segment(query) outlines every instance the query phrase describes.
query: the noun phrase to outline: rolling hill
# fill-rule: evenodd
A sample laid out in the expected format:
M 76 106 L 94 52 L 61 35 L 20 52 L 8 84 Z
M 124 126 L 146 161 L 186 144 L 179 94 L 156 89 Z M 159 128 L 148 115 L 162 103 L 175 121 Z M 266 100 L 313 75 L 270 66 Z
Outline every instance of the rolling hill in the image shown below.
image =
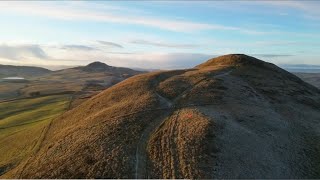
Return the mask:
M 84 66 L 78 67 L 65 69 L 57 71 L 52 71 L 48 73 L 44 74 L 40 76 L 28 77 L 26 82 L 16 83 L 18 82 L 0 82 L 0 100 L 10 99 L 15 98 L 23 98 L 32 96 L 34 94 L 44 95 L 57 94 L 57 93 L 62 94 L 74 94 L 76 100 L 79 97 L 89 97 L 127 78 L 137 74 L 144 73 L 141 71 L 137 71 L 127 68 L 109 66 L 103 63 L 99 62 L 94 62 Z
M 125 79 L 134 75 L 142 73 L 143 72 L 133 70 L 126 68 L 112 67 L 100 62 L 95 62 L 87 65 L 87 66 L 71 68 L 52 72 L 43 76 L 37 78 L 31 83 L 26 87 L 20 89 L 21 94 L 26 94 L 33 91 L 39 90 L 41 94 L 46 94 L 54 92 L 71 92 L 78 92 L 85 88 L 89 86 L 99 85 L 105 88 L 109 87 Z
M 13 167 L 29 156 L 39 148 L 45 133 L 52 119 L 56 118 L 68 108 L 70 99 L 69 95 L 54 95 L 50 96 L 28 99 L 24 99 L 13 101 L 0 103 L 0 174 Z
M 46 74 L 52 71 L 49 70 L 44 68 L 39 67 L 27 66 L 20 66 L 4 65 L 0 65 L 0 78 L 7 77 L 26 77 L 24 78 L 30 77 L 34 77 Z
M 320 178 L 320 110 L 320 90 L 306 83 L 294 75 L 272 64 L 241 54 L 232 54 L 211 59 L 191 69 L 153 72 L 134 76 L 107 89 L 57 118 L 53 120 L 38 150 L 18 165 L 7 171 L 1 178 L 192 178 Z

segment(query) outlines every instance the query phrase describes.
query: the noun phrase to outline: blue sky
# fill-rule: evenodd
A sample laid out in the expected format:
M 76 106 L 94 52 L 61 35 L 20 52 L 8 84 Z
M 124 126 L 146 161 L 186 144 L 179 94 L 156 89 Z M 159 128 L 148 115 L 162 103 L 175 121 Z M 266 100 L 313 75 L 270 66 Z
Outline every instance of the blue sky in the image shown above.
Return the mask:
M 30 1 L 0 2 L 0 64 L 7 64 L 21 65 L 56 66 L 64 65 L 69 66 L 84 65 L 93 61 L 100 61 L 116 66 L 169 69 L 191 67 L 215 56 L 231 53 L 242 53 L 251 55 L 276 64 L 309 64 L 320 65 L 320 2 L 316 1 L 241 1 L 236 1 L 106 1 Z

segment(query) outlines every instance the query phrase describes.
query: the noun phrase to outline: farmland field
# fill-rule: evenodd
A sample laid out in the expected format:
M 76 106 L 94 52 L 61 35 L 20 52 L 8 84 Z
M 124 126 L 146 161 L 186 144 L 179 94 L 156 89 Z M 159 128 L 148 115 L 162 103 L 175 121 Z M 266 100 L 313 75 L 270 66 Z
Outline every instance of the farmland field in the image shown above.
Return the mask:
M 6 169 L 16 165 L 22 160 L 32 153 L 36 151 L 43 138 L 48 126 L 52 120 L 64 112 L 69 107 L 70 95 L 50 95 L 52 96 L 47 96 L 29 99 L 24 99 L 8 102 L 0 103 L 0 174 L 4 173 Z

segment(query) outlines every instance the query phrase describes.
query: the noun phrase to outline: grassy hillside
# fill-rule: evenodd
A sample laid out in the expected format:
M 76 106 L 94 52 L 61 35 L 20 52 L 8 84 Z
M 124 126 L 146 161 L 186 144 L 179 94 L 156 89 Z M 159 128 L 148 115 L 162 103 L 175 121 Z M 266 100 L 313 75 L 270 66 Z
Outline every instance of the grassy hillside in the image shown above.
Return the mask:
M 0 65 L 0 77 L 20 76 L 23 77 L 34 77 L 43 75 L 48 73 L 52 71 L 49 70 L 44 68 L 39 67 L 25 66 L 18 66 L 4 65 Z
M 94 88 L 94 91 L 100 91 L 109 87 L 127 78 L 137 74 L 143 73 L 143 72 L 132 70 L 132 69 L 116 67 L 109 66 L 105 64 L 95 62 L 97 63 L 92 63 L 87 66 L 65 69 L 57 71 L 50 71 L 50 72 L 35 76 L 20 76 L 25 77 L 26 82 L 15 82 L 17 81 L 5 82 L 0 80 L 0 101 L 9 99 L 18 98 L 28 97 L 33 96 L 32 94 L 36 93 L 42 95 L 47 95 L 61 93 L 61 94 L 70 93 L 82 93 L 89 94 L 86 91 L 94 86 L 99 86 L 99 88 Z M 0 66 L 0 78 L 1 76 L 1 67 L 4 72 L 4 66 Z
M 194 178 L 201 179 L 228 178 L 319 178 L 319 149 L 320 135 L 319 124 L 320 90 L 304 82 L 295 76 L 269 63 L 244 55 L 228 55 L 213 59 L 192 69 L 155 72 L 134 76 L 107 89 L 53 120 L 37 153 L 28 160 L 23 162 L 3 175 L 2 178 L 145 178 Z
M 6 169 L 16 165 L 18 163 L 32 153 L 35 152 L 40 144 L 44 134 L 48 126 L 52 119 L 58 116 L 68 108 L 70 96 L 68 95 L 53 95 L 51 96 L 42 97 L 31 99 L 26 99 L 9 102 L 0 103 L 0 174 L 4 173 Z
M 26 83 L 14 83 L 0 82 L 0 100 L 9 99 L 15 98 L 20 96 L 20 94 L 19 89 L 20 89 L 26 86 Z

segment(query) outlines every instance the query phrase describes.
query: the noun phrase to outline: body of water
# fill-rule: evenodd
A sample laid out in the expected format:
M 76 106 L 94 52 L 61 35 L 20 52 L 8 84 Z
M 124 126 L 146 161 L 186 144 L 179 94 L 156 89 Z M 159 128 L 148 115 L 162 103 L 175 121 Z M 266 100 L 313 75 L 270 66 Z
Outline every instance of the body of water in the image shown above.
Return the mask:
M 25 78 L 21 77 L 8 77 L 4 78 L 1 79 L 5 80 L 25 80 Z

